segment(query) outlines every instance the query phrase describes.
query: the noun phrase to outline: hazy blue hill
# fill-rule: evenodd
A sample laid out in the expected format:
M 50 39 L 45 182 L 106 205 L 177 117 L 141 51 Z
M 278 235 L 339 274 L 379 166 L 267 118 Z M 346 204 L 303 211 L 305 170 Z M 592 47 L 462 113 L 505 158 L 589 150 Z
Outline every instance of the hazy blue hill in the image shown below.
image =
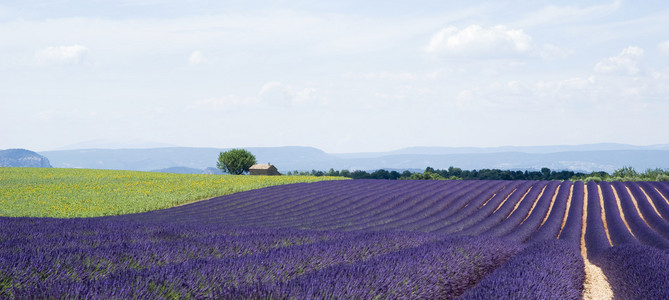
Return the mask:
M 601 143 L 597 144 L 575 145 L 537 146 L 513 146 L 491 147 L 409 147 L 387 152 L 374 152 L 352 153 L 334 154 L 335 156 L 343 158 L 362 158 L 377 157 L 389 155 L 400 155 L 404 154 L 421 155 L 436 155 L 459 154 L 501 153 L 506 152 L 539 153 L 573 152 L 590 151 L 638 150 L 669 150 L 669 144 L 665 144 L 648 146 L 640 146 L 612 143 Z
M 631 166 L 640 171 L 649 168 L 669 168 L 669 150 L 611 150 L 609 151 L 572 151 L 549 153 L 531 153 L 515 152 L 426 155 L 405 154 L 384 156 L 377 158 L 348 159 L 349 164 L 362 169 L 375 169 L 371 166 L 383 165 L 389 168 L 424 168 L 428 166 L 441 169 L 453 166 L 468 169 L 494 168 L 499 169 L 531 169 L 538 170 L 544 166 L 554 170 L 595 171 L 604 171 L 611 172 L 624 166 Z
M 204 174 L 204 170 L 202 169 L 191 168 L 185 167 L 168 167 L 170 168 L 165 168 L 156 170 L 152 170 L 152 172 L 170 173 L 179 174 Z
M 649 168 L 669 168 L 669 145 L 637 146 L 618 144 L 594 144 L 593 145 L 565 146 L 515 147 L 479 148 L 417 147 L 385 152 L 367 153 L 329 154 L 313 147 L 244 147 L 255 155 L 259 163 L 272 163 L 283 173 L 295 170 L 301 171 L 339 169 L 358 170 L 395 169 L 423 169 L 428 166 L 439 169 L 447 168 L 453 166 L 468 169 L 494 168 L 503 169 L 539 169 L 545 166 L 554 170 L 595 171 L 605 171 L 610 172 L 623 166 L 631 166 L 640 171 Z M 140 170 L 142 171 L 159 170 L 176 167 L 193 169 L 209 173 L 214 170 L 219 153 L 230 149 L 170 147 L 170 148 L 138 149 L 95 149 L 48 151 L 40 153 L 49 158 L 53 166 L 60 167 Z M 184 171 L 187 169 L 175 169 L 171 171 Z
M 146 171 L 157 170 L 174 167 L 182 167 L 202 170 L 209 167 L 215 167 L 219 153 L 230 149 L 204 148 L 173 147 L 169 148 L 139 149 L 91 149 L 46 151 L 40 153 L 49 158 L 55 167 L 75 168 L 117 169 Z M 333 158 L 321 150 L 309 147 L 248 147 L 247 149 L 255 155 L 259 163 L 265 163 L 270 162 L 278 167 L 280 171 L 294 170 L 281 167 L 283 166 L 294 166 L 298 169 L 311 168 L 310 166 L 321 162 L 329 162 Z
M 211 166 L 215 166 L 217 157 L 220 150 L 212 148 L 185 148 L 175 147 L 173 148 L 133 149 L 93 149 L 49 151 L 41 152 L 41 154 L 49 158 L 53 165 L 57 167 L 78 168 L 117 169 L 147 171 L 167 168 L 177 166 L 200 169 Z
M 0 150 L 0 167 L 33 167 L 50 168 L 52 167 L 47 158 L 38 154 L 38 153 L 29 150 L 23 149 L 9 149 L 7 150 Z

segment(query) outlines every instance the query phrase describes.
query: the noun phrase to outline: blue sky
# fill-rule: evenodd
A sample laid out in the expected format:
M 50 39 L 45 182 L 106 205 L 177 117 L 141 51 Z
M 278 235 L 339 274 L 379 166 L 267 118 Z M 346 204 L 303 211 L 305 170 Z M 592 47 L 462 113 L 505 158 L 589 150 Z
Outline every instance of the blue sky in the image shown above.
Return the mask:
M 411 146 L 478 146 L 582 144 L 608 142 L 648 145 L 669 143 L 669 4 L 659 1 L 365 1 L 219 1 L 7 1 L 0 3 L 0 149 L 23 148 L 41 151 L 88 145 L 127 146 L 169 145 L 203 147 L 312 146 L 331 152 L 385 151 Z

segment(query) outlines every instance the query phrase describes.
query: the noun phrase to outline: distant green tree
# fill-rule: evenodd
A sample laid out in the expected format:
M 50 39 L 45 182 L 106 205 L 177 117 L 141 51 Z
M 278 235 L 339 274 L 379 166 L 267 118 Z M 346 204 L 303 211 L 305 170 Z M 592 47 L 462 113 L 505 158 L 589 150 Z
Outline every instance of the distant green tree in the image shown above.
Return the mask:
M 336 171 L 332 168 L 324 175 L 329 176 L 340 176 L 340 172 L 338 171 Z
M 623 166 L 622 168 L 614 171 L 611 176 L 613 177 L 626 178 L 634 178 L 638 176 L 638 174 L 634 169 L 633 167 L 629 166 Z
M 218 159 L 217 166 L 220 169 L 225 173 L 228 173 L 234 175 L 240 175 L 248 172 L 252 165 L 256 164 L 256 160 L 255 156 L 248 151 L 244 149 L 232 149 L 225 152 L 221 152 Z
M 548 168 L 544 168 L 546 167 L 542 168 L 541 167 L 542 179 L 545 180 L 549 180 L 551 175 L 551 170 Z
M 395 180 L 399 179 L 401 176 L 401 174 L 399 172 L 395 171 L 391 171 L 390 174 L 390 179 Z
M 413 180 L 445 180 L 447 179 L 437 173 L 429 171 L 434 169 L 428 167 L 425 172 L 421 173 L 415 173 L 411 175 L 408 179 Z

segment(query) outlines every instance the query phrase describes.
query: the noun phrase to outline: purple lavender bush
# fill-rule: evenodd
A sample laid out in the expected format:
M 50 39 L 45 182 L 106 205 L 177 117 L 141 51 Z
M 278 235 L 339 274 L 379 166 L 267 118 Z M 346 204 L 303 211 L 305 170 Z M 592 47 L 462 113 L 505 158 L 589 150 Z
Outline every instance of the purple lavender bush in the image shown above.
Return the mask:
M 464 293 L 459 299 L 573 299 L 581 299 L 585 276 L 583 259 L 580 254 L 580 248 L 578 244 L 573 242 L 557 240 L 546 240 L 531 244 L 501 267 L 482 279 L 479 283 Z
M 625 244 L 613 247 L 605 251 L 598 256 L 593 258 L 592 261 L 599 266 L 607 277 L 613 292 L 614 299 L 669 299 L 669 252 L 645 245 L 637 244 Z

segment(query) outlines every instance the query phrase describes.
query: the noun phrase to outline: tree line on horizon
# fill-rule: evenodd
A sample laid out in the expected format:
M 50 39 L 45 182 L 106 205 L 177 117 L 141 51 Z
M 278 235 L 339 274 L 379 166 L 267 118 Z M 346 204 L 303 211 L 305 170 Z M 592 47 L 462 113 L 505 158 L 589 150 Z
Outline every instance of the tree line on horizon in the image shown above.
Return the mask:
M 504 170 L 496 169 L 465 170 L 455 167 L 450 167 L 446 169 L 435 169 L 429 166 L 422 172 L 414 172 L 407 170 L 400 172 L 394 170 L 390 171 L 382 169 L 370 172 L 361 170 L 351 171 L 345 169 L 339 170 L 320 171 L 316 170 L 308 171 L 290 171 L 285 175 L 294 176 L 324 176 L 345 177 L 353 179 L 375 179 L 398 180 L 549 180 L 594 181 L 598 182 L 603 181 L 669 181 L 669 169 L 648 169 L 643 172 L 638 172 L 631 167 L 626 166 L 610 174 L 604 171 L 599 171 L 587 173 L 564 170 L 558 171 L 543 168 L 539 171 Z
M 589 173 L 577 172 L 566 170 L 556 171 L 543 167 L 540 171 L 491 169 L 467 170 L 451 166 L 447 169 L 435 169 L 429 166 L 422 172 L 414 172 L 407 170 L 400 172 L 394 170 L 390 171 L 383 169 L 370 172 L 359 170 L 351 171 L 344 169 L 335 171 L 332 167 L 328 172 L 315 170 L 309 171 L 289 171 L 285 175 L 294 176 L 322 176 L 343 177 L 355 179 L 417 180 L 550 180 L 593 181 L 597 182 L 604 181 L 669 181 L 669 169 L 654 168 L 639 173 L 630 166 L 625 166 L 609 174 L 603 171 L 598 171 Z M 220 153 L 217 162 L 217 167 L 225 173 L 236 175 L 247 173 L 252 165 L 256 163 L 256 157 L 245 149 L 233 149 Z

